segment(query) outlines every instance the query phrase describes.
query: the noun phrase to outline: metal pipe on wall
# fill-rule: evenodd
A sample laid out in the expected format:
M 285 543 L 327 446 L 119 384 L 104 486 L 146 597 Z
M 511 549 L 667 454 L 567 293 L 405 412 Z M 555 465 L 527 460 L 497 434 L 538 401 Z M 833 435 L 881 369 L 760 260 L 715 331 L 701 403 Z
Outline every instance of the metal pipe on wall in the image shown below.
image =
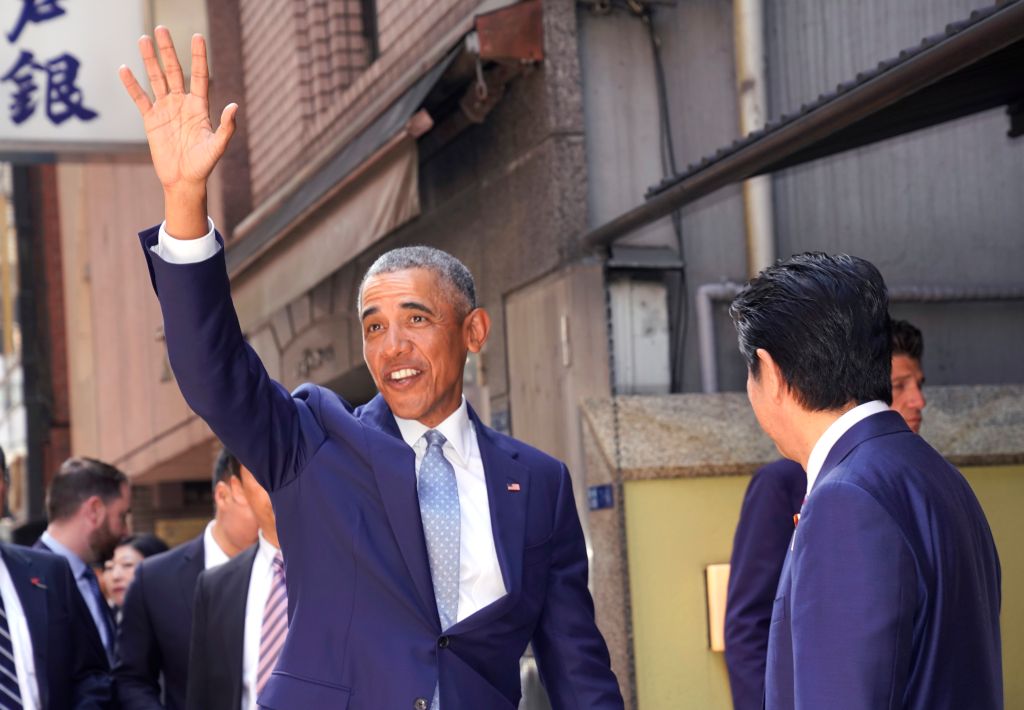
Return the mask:
M 766 62 L 765 57 L 763 0 L 733 0 L 735 61 L 740 134 L 745 136 L 764 127 L 767 120 Z M 774 219 L 771 175 L 761 175 L 744 181 L 742 187 L 745 216 L 748 276 L 753 277 L 775 261 Z
M 713 303 L 734 299 L 744 286 L 733 282 L 706 283 L 697 288 L 695 308 L 697 321 L 702 392 L 707 393 L 718 392 L 718 372 L 715 348 L 715 332 L 713 316 Z M 1024 300 L 1024 287 L 1007 286 L 944 287 L 911 285 L 889 288 L 889 302 L 916 303 L 989 301 Z

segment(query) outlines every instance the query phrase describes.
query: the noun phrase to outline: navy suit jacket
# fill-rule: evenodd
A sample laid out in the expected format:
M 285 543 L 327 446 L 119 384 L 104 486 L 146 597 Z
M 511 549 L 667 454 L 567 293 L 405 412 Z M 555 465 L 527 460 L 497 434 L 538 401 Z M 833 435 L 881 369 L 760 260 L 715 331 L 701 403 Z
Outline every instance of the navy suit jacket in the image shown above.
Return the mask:
M 188 710 L 208 710 L 212 708 L 240 708 L 242 695 L 244 636 L 248 592 L 254 562 L 258 549 L 257 543 L 225 563 L 201 574 L 195 586 L 193 611 L 194 615 L 190 645 L 187 705 Z
M 79 592 L 67 561 L 55 554 L 8 544 L 0 543 L 0 550 L 11 577 L 26 618 L 33 649 L 33 656 L 42 710 L 95 710 L 112 707 L 112 685 L 106 655 L 87 608 Z
M 772 609 L 783 565 L 794 530 L 794 515 L 799 512 L 806 493 L 807 476 L 801 465 L 787 458 L 768 464 L 755 472 L 745 494 L 735 535 L 731 559 L 725 625 L 725 655 L 732 691 L 734 710 L 759 710 L 763 707 L 765 674 L 769 631 Z
M 171 550 L 145 559 L 138 568 L 126 595 L 118 635 L 118 660 L 114 669 L 118 698 L 123 710 L 153 710 L 165 707 L 169 710 L 184 709 L 189 661 L 189 645 L 192 620 L 192 605 L 197 578 L 205 565 L 204 539 L 202 535 Z M 162 703 L 160 678 L 162 673 L 164 689 Z
M 1003 707 L 1000 632 L 1000 565 L 987 521 L 967 481 L 920 437 L 910 432 L 899 413 L 888 411 L 867 417 L 845 433 L 831 450 L 806 501 L 782 573 L 771 621 L 766 678 L 766 710 L 790 709 L 871 710 L 999 709 Z
M 177 265 L 164 262 L 149 251 L 158 239 L 156 227 L 140 235 L 162 307 L 170 361 L 187 402 L 271 493 L 286 570 L 290 628 L 278 665 L 259 700 L 262 706 L 278 710 L 301 707 L 366 709 L 426 707 L 439 682 L 443 710 L 513 710 L 520 698 L 519 658 L 531 641 L 554 708 L 616 709 L 624 707 L 604 640 L 597 629 L 589 590 L 586 548 L 566 466 L 539 451 L 485 427 L 471 410 L 485 472 L 495 545 L 507 595 L 441 633 L 417 499 L 414 452 L 402 439 L 392 414 L 380 396 L 356 410 L 330 390 L 306 384 L 291 394 L 270 378 L 253 350 L 244 342 L 230 298 L 223 252 L 197 264 Z

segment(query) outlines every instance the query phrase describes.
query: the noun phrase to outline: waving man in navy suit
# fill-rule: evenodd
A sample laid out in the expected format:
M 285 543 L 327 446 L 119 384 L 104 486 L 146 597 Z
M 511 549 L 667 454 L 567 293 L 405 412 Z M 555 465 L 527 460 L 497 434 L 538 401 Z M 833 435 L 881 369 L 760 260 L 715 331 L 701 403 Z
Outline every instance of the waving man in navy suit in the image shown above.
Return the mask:
M 165 223 L 139 235 L 163 312 L 170 360 L 185 399 L 271 494 L 283 554 L 290 628 L 275 670 L 257 700 L 261 706 L 281 710 L 293 708 L 496 710 L 515 708 L 520 698 L 519 657 L 532 641 L 554 708 L 616 709 L 623 703 L 587 589 L 588 559 L 568 473 L 563 463 L 484 426 L 462 396 L 463 367 L 468 353 L 482 349 L 490 327 L 489 316 L 476 303 L 472 276 L 455 257 L 421 246 L 388 252 L 370 268 L 358 292 L 365 360 L 381 394 L 355 410 L 330 390 L 306 384 L 291 394 L 271 379 L 242 336 L 231 300 L 222 244 L 206 214 L 206 179 L 223 153 L 234 128 L 235 104 L 225 108 L 216 132 L 208 119 L 206 50 L 202 36 L 193 37 L 190 94 L 167 30 L 156 28 L 156 48 L 147 36 L 139 44 L 155 99 L 151 99 L 125 67 L 120 76 L 144 119 L 155 169 L 165 191 Z

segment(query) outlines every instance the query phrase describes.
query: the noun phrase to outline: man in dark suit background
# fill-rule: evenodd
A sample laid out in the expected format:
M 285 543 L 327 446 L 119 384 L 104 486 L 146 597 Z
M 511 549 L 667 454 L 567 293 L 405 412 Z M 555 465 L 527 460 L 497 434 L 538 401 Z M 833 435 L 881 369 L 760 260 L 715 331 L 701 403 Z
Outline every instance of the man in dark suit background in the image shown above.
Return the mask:
M 0 692 L 0 707 L 52 710 L 95 710 L 112 707 L 112 685 L 104 650 L 66 560 L 52 553 L 0 542 Z M 0 508 L 6 503 L 7 475 L 4 462 L 0 490 Z M 0 461 L 4 461 L 3 452 L 0 448 Z
M 856 710 L 1002 707 L 999 562 L 987 521 L 967 481 L 886 405 L 891 399 L 891 340 L 886 287 L 876 267 L 862 259 L 809 252 L 763 270 L 733 302 L 731 312 L 749 370 L 747 390 L 757 420 L 785 457 L 805 464 L 809 491 L 790 543 L 772 613 L 765 683 L 766 710 L 811 709 Z
M 213 487 L 215 515 L 201 535 L 167 552 L 144 560 L 126 594 L 118 645 L 119 659 L 114 669 L 118 699 L 123 710 L 181 710 L 185 705 L 189 660 L 189 649 L 196 581 L 201 572 L 225 563 L 253 543 L 256 537 L 256 521 L 242 488 L 240 468 L 237 458 L 223 448 L 213 470 Z
M 519 658 L 532 642 L 553 707 L 619 710 L 623 703 L 589 595 L 587 553 L 568 472 L 563 463 L 483 425 L 461 395 L 466 355 L 482 350 L 490 328 L 489 315 L 477 306 L 472 275 L 454 256 L 424 247 L 389 252 L 372 266 L 359 290 L 365 361 L 381 394 L 356 410 L 329 390 L 306 384 L 292 395 L 270 378 L 253 350 L 245 344 L 231 302 L 223 249 L 206 215 L 206 181 L 232 135 L 236 105 L 226 107 L 216 134 L 209 123 L 205 42 L 193 37 L 191 93 L 187 92 L 168 31 L 156 28 L 164 71 L 148 36 L 139 43 L 157 103 L 152 102 L 125 66 L 120 77 L 143 117 L 156 171 L 165 189 L 165 223 L 140 235 L 164 316 L 170 360 L 186 400 L 271 493 L 286 564 L 290 626 L 280 660 L 258 702 L 266 708 L 346 707 L 350 710 L 411 707 L 415 710 L 512 709 L 520 698 Z
M 101 461 L 86 457 L 72 457 L 63 463 L 48 488 L 46 502 L 49 525 L 34 547 L 61 555 L 68 561 L 80 592 L 87 606 L 110 663 L 114 661 L 115 629 L 113 615 L 100 589 L 93 565 L 101 566 L 113 553 L 116 546 L 131 532 L 128 518 L 130 511 L 130 486 L 126 475 L 115 467 Z
M 195 593 L 189 663 L 187 706 L 190 710 L 205 710 L 210 708 L 255 709 L 257 696 L 273 670 L 287 631 L 287 597 L 283 583 L 283 564 L 270 497 L 248 470 L 241 467 L 242 488 L 259 526 L 259 541 L 227 563 L 199 575 Z
M 725 624 L 725 654 L 735 710 L 761 710 L 764 694 L 764 682 L 771 612 L 783 564 L 794 529 L 793 521 L 802 506 L 807 490 L 807 476 L 801 464 L 786 458 L 767 465 L 755 472 L 745 494 L 735 535 L 731 561 Z M 912 431 L 917 434 L 921 425 L 921 413 L 926 403 L 922 390 L 924 379 L 921 367 L 923 341 L 920 330 L 905 320 L 892 323 L 892 409 L 900 413 Z

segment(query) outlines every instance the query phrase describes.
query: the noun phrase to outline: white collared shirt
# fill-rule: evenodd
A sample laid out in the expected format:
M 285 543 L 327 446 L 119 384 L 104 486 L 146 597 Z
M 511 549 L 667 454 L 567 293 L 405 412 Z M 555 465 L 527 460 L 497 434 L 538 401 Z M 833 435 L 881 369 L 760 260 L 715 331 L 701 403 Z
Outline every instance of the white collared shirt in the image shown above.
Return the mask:
M 204 558 L 204 569 L 210 569 L 228 561 L 231 558 L 225 553 L 216 540 L 212 531 L 216 521 L 212 520 L 207 524 L 203 536 Z
M 273 559 L 279 550 L 266 540 L 260 530 L 258 541 L 258 549 L 252 565 L 246 602 L 244 623 L 241 710 L 257 710 L 257 694 L 256 690 L 262 627 L 264 608 L 269 597 L 273 580 Z
M 467 405 L 464 398 L 460 407 L 436 428 L 448 439 L 443 448 L 445 456 L 455 469 L 460 502 L 460 582 L 457 620 L 460 621 L 507 594 L 498 561 L 492 527 L 484 469 L 475 432 L 468 416 Z M 177 239 L 167 234 L 164 223 L 159 227 L 158 244 L 151 251 L 168 263 L 193 263 L 210 258 L 221 249 L 214 236 L 213 222 L 208 218 L 210 231 L 201 238 L 190 240 Z M 416 453 L 416 477 L 427 446 L 423 434 L 429 429 L 418 421 L 395 418 L 403 438 Z
M 13 648 L 15 665 L 22 703 L 24 710 L 39 710 L 39 691 L 33 653 L 33 647 L 28 625 L 21 602 L 5 561 L 0 554 L 0 595 L 3 601 Z
M 158 233 L 158 244 L 151 247 L 151 251 L 166 262 L 174 264 L 185 264 L 201 262 L 211 257 L 221 249 L 220 245 L 216 240 L 213 220 L 208 217 L 207 221 L 209 230 L 206 235 L 195 239 L 178 239 L 168 234 L 165 229 L 166 223 L 161 223 Z
M 474 613 L 504 596 L 506 591 L 497 555 L 493 534 L 484 469 L 474 428 L 468 416 L 468 407 L 464 397 L 459 408 L 435 428 L 447 439 L 442 452 L 454 469 L 458 488 L 460 511 L 460 577 L 457 621 L 461 621 Z M 424 434 L 430 429 L 418 421 L 402 419 L 396 416 L 395 419 L 403 438 L 414 450 L 417 479 L 427 445 Z
M 819 438 L 812 450 L 806 467 L 808 483 L 807 488 L 807 496 L 811 494 L 814 484 L 829 453 L 842 436 L 857 423 L 872 415 L 889 410 L 888 405 L 878 399 L 857 406 L 846 412 L 833 422 Z

